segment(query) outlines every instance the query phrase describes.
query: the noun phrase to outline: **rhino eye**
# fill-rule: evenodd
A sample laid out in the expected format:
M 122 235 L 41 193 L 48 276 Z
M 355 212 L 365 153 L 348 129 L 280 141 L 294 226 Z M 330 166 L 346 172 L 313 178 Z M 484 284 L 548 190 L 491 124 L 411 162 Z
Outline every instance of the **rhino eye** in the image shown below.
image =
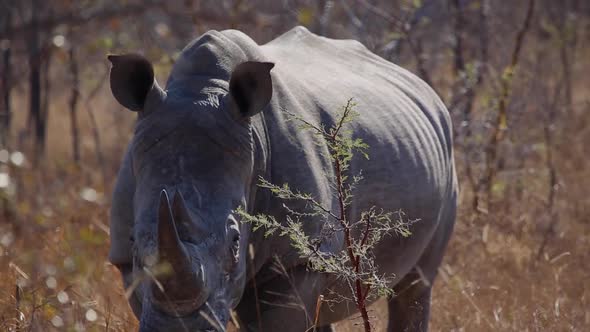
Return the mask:
M 239 242 L 240 238 L 239 234 L 235 234 L 232 240 L 232 250 L 235 249 L 237 250 L 239 247 Z
M 233 235 L 231 247 L 232 255 L 234 256 L 234 260 L 237 261 L 238 257 L 239 245 L 240 237 L 241 236 L 237 233 Z
M 231 254 L 233 257 L 233 264 L 237 263 L 239 256 L 240 236 L 239 225 L 236 219 L 231 215 L 228 217 L 226 229 L 227 231 L 226 236 L 226 240 L 230 247 Z

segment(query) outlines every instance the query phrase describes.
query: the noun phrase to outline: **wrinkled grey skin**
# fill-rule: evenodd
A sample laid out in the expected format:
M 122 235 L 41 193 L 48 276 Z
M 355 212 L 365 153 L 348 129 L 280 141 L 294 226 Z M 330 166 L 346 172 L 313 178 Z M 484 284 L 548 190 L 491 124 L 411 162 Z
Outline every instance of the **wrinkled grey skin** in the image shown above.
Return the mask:
M 122 163 L 113 197 L 110 259 L 121 271 L 126 287 L 145 268 L 168 262 L 174 272 L 157 277 L 165 293 L 149 278 L 142 279 L 129 301 L 140 322 L 140 331 L 215 331 L 214 320 L 225 326 L 231 309 L 236 310 L 244 330 L 300 332 L 312 325 L 317 297 L 331 290 L 348 295 L 348 288 L 331 277 L 308 270 L 305 263 L 290 246 L 288 239 L 279 237 L 264 238 L 262 232 L 252 232 L 249 225 L 241 223 L 232 211 L 242 204 L 249 213 L 266 213 L 283 220 L 286 213 L 281 201 L 256 186 L 258 176 L 312 195 L 325 206 L 338 207 L 328 183 L 334 172 L 325 156 L 326 146 L 315 145 L 311 133 L 299 130 L 294 121 L 287 121 L 286 110 L 315 123 L 331 125 L 349 98 L 355 98 L 360 116 L 352 125 L 355 137 L 361 137 L 369 146 L 370 161 L 355 156 L 351 164 L 350 174 L 363 173 L 364 179 L 358 187 L 348 218 L 353 220 L 373 205 L 391 211 L 402 209 L 409 219 L 421 220 L 411 226 L 412 237 L 388 236 L 374 249 L 380 273 L 395 274 L 392 284 L 399 294 L 389 300 L 389 331 L 418 331 L 427 329 L 431 287 L 454 225 L 458 191 L 452 152 L 451 125 L 448 112 L 431 88 L 411 73 L 376 56 L 356 41 L 333 40 L 317 36 L 299 26 L 265 45 L 258 45 L 240 31 L 209 31 L 186 47 L 174 67 L 164 90 L 154 80 L 150 63 L 138 56 L 112 56 L 111 88 L 117 101 L 139 114 L 134 136 Z M 330 324 L 355 313 L 353 305 L 341 303 L 322 307 L 320 319 L 324 331 L 331 331 Z M 323 242 L 323 250 L 338 252 L 344 248 L 341 233 Z M 305 220 L 303 229 L 312 237 L 322 229 L 320 220 Z M 289 278 L 275 272 L 272 261 L 276 255 L 289 272 Z M 258 301 L 261 312 L 260 322 L 255 309 Z M 249 244 L 254 250 L 254 258 L 248 255 Z M 294 302 L 301 304 L 296 308 L 285 304 Z M 255 281 L 259 300 L 252 290 Z

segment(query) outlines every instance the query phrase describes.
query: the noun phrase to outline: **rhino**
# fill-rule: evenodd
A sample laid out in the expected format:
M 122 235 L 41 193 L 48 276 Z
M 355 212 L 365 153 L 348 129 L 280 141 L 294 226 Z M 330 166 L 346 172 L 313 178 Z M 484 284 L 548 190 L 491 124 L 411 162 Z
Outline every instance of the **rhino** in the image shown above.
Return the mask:
M 135 54 L 111 55 L 110 88 L 115 99 L 126 108 L 137 113 L 137 122 L 118 174 L 112 200 L 109 261 L 119 269 L 125 286 L 132 291 L 128 301 L 139 322 L 139 331 L 224 331 L 232 316 L 243 331 L 305 332 L 314 324 L 317 299 L 320 295 L 347 294 L 348 289 L 339 278 L 309 269 L 308 261 L 293 249 L 288 238 L 277 236 L 264 237 L 264 231 L 253 231 L 251 224 L 242 222 L 235 210 L 241 207 L 250 214 L 264 213 L 284 222 L 288 213 L 281 200 L 258 186 L 260 177 L 311 195 L 318 202 L 337 211 L 337 200 L 331 186 L 334 170 L 326 155 L 328 147 L 289 118 L 289 112 L 312 123 L 333 126 L 343 105 L 353 97 L 359 117 L 350 125 L 351 134 L 367 143 L 370 160 L 355 155 L 350 164 L 349 174 L 363 173 L 365 179 L 358 184 L 347 213 L 349 221 L 358 219 L 361 212 L 374 206 L 391 211 L 401 210 L 413 221 L 410 237 L 386 236 L 373 248 L 379 274 L 394 276 L 390 285 L 397 293 L 387 300 L 389 314 L 387 331 L 427 331 L 432 285 L 453 229 L 457 207 L 458 187 L 452 148 L 452 127 L 449 113 L 436 93 L 416 75 L 376 55 L 357 41 L 328 39 L 298 26 L 262 46 L 238 30 L 209 31 L 185 46 L 171 70 L 165 88 L 161 88 L 154 76 L 153 66 L 145 57 Z M 355 314 L 355 306 L 342 300 L 321 307 L 316 331 L 332 331 L 332 324 Z M 325 252 L 337 253 L 345 248 L 342 234 L 337 232 L 321 244 Z M 301 227 L 311 237 L 318 236 L 325 219 L 307 218 Z M 294 202 L 290 208 L 304 212 L 305 202 Z M 159 267 L 172 273 L 150 273 Z M 276 268 L 278 257 L 282 270 Z

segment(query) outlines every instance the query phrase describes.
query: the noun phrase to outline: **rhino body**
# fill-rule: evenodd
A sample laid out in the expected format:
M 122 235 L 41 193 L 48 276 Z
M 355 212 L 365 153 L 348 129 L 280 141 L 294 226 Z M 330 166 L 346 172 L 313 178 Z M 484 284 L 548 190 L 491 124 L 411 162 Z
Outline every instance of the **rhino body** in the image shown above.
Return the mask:
M 376 246 L 375 253 L 380 273 L 395 275 L 391 286 L 399 293 L 389 300 L 389 331 L 427 330 L 431 288 L 453 228 L 456 210 L 458 190 L 452 151 L 452 130 L 448 111 L 434 91 L 415 75 L 377 56 L 356 41 L 326 39 L 299 27 L 264 45 L 259 45 L 238 30 L 210 31 L 189 44 L 182 52 L 170 75 L 165 90 L 150 81 L 145 95 L 141 94 L 143 76 L 134 61 L 112 60 L 111 87 L 116 98 L 124 105 L 139 112 L 135 133 L 122 163 L 113 197 L 110 261 L 120 269 L 126 286 L 131 285 L 145 267 L 162 258 L 168 245 L 160 242 L 166 231 L 163 219 L 169 219 L 187 257 L 187 270 L 192 265 L 196 276 L 164 284 L 164 292 L 171 288 L 167 298 L 176 305 L 164 308 L 151 280 L 141 282 L 129 300 L 143 331 L 214 330 L 215 326 L 198 312 L 207 312 L 219 326 L 227 324 L 230 309 L 235 309 L 244 329 L 291 332 L 306 331 L 312 324 L 317 297 L 331 290 L 348 295 L 348 288 L 330 276 L 311 271 L 284 237 L 264 237 L 263 232 L 251 232 L 251 225 L 239 222 L 232 211 L 242 204 L 249 213 L 265 213 L 284 221 L 287 212 L 281 200 L 257 187 L 258 177 L 310 194 L 323 204 L 337 211 L 338 203 L 329 185 L 334 172 L 326 156 L 327 146 L 317 144 L 309 131 L 299 130 L 297 121 L 289 121 L 287 111 L 316 124 L 332 125 L 344 105 L 352 97 L 360 116 L 352 123 L 353 137 L 362 138 L 369 146 L 369 160 L 357 155 L 352 159 L 349 174 L 364 174 L 348 212 L 348 220 L 357 220 L 362 212 L 374 206 L 390 211 L 402 210 L 409 219 L 418 221 L 411 225 L 411 237 L 387 236 Z M 354 305 L 342 302 L 323 306 L 320 317 L 322 330 L 330 331 L 330 325 L 355 313 Z M 272 87 L 266 87 L 263 79 L 251 81 L 239 90 L 237 67 L 246 62 L 270 72 Z M 338 252 L 344 249 L 342 234 L 336 234 L 322 243 L 322 250 Z M 317 236 L 323 227 L 320 220 L 305 220 L 303 226 L 308 235 Z M 278 257 L 290 277 L 277 273 L 274 261 Z M 199 280 L 200 289 L 189 288 L 190 280 Z M 288 305 L 295 297 L 299 303 L 298 308 Z M 228 109 L 242 109 L 243 118 Z M 294 203 L 290 208 L 304 210 L 305 206 Z M 117 77 L 115 68 L 121 68 L 123 79 Z M 250 245 L 255 256 L 247 255 Z M 255 308 L 260 307 L 260 321 Z

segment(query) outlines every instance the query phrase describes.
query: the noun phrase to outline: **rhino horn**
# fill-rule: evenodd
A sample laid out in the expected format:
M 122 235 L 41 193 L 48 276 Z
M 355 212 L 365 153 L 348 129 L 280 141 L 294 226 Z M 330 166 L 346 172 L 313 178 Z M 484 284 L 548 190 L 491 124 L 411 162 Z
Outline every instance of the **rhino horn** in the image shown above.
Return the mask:
M 188 253 L 184 245 L 181 241 L 176 227 L 174 215 L 176 214 L 171 207 L 167 192 L 164 189 L 161 193 L 158 214 L 158 262 L 169 269 L 164 268 L 164 271 L 158 278 L 160 285 L 154 283 L 153 290 L 154 297 L 158 300 L 163 301 L 173 300 L 174 301 L 194 301 L 205 296 L 205 287 L 201 269 L 192 264 L 191 258 Z M 173 204 L 174 210 L 180 209 L 180 212 L 188 214 L 181 196 L 177 194 Z
M 177 191 L 175 194 L 172 205 L 172 214 L 176 223 L 180 221 L 185 222 L 190 222 L 191 218 L 188 210 L 186 206 L 185 201 L 180 191 Z

